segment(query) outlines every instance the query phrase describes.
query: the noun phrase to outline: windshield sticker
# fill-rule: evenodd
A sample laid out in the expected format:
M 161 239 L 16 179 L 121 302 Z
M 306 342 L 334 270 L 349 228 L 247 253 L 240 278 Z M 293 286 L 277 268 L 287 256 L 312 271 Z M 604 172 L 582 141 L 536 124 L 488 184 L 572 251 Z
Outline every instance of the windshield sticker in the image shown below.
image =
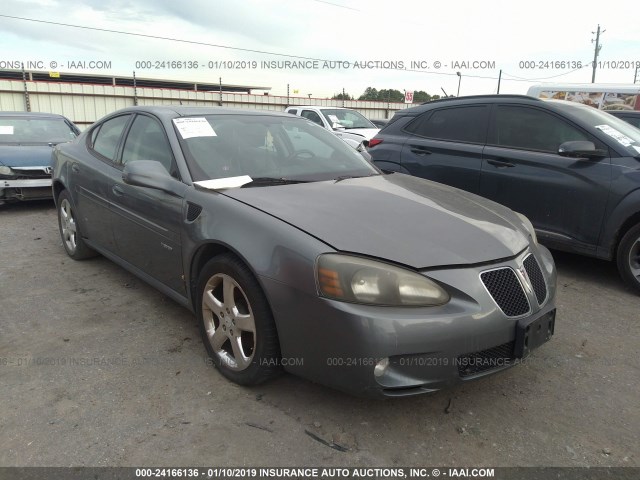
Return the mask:
M 14 127 L 10 125 L 11 126 L 0 126 L 0 134 L 3 135 L 13 135 L 14 133 Z
M 252 181 L 251 177 L 247 175 L 242 176 L 228 177 L 209 180 L 193 182 L 197 185 L 208 189 L 215 190 L 222 190 L 230 188 L 234 188 L 239 187 Z
M 340 123 L 340 121 L 336 115 L 328 115 L 329 119 L 334 123 Z
M 217 136 L 215 132 L 205 117 L 188 117 L 186 118 L 181 118 L 173 119 L 174 123 L 184 140 L 185 139 L 196 137 L 210 137 Z
M 616 140 L 625 147 L 629 147 L 634 141 L 614 128 L 610 126 L 605 124 L 606 125 L 598 125 L 595 127 Z

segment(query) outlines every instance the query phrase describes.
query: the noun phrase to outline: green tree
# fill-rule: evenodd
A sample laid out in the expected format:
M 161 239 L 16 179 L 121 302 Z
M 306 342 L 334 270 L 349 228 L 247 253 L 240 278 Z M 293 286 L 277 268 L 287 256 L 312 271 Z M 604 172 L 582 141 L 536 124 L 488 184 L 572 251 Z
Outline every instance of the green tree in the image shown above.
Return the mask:
M 433 98 L 431 95 L 424 91 L 414 91 L 413 103 L 423 103 L 431 101 Z
M 353 100 L 354 98 L 347 93 L 345 91 L 344 95 L 343 93 L 337 93 L 332 96 L 331 99 L 344 100 Z
M 371 87 L 367 87 L 364 93 L 357 99 L 360 100 L 377 101 L 378 99 L 378 93 L 377 89 Z
M 379 91 L 378 100 L 379 101 L 400 102 L 404 102 L 404 93 L 396 89 L 383 89 Z

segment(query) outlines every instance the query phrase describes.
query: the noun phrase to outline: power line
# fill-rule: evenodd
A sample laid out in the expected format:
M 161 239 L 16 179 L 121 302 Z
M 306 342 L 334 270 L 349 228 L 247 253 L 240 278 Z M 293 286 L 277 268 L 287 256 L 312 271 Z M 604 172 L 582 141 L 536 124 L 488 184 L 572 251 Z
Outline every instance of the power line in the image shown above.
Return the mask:
M 508 75 L 513 78 L 506 80 L 515 81 L 538 81 L 556 78 L 562 76 L 568 75 L 577 71 L 588 67 L 589 65 L 587 62 L 583 67 L 577 68 L 568 72 L 563 73 L 547 77 L 543 77 L 527 79 L 525 78 L 516 76 L 503 71 L 503 75 Z
M 364 12 L 360 9 L 343 5 L 334 3 L 328 1 L 322 0 L 310 0 L 316 2 L 340 8 L 354 11 L 359 12 Z
M 337 61 L 327 59 L 259 50 L 205 42 L 185 39 L 117 30 L 64 23 L 31 18 L 0 14 L 0 18 L 4 18 L 51 25 L 94 31 L 160 40 L 217 48 L 289 58 L 295 59 L 325 62 L 332 62 Z M 385 70 L 390 70 L 444 76 L 457 76 L 457 73 L 451 73 L 391 67 Z M 572 73 L 580 69 L 575 70 L 554 76 L 536 79 L 528 79 L 507 74 L 513 78 L 503 80 L 510 81 L 518 81 L 529 82 L 546 79 L 554 78 Z M 492 80 L 497 80 L 499 77 L 482 75 L 465 74 L 465 78 L 472 78 Z M 335 4 L 321 0 L 312 0 L 317 2 L 342 7 L 341 5 Z M 352 9 L 351 7 L 343 7 Z
M 326 61 L 323 59 L 289 54 L 285 54 L 265 51 L 231 46 L 177 38 L 138 33 L 116 30 L 95 27 L 91 27 L 37 19 L 0 14 L 0 17 L 12 19 L 53 25 L 74 28 L 133 36 L 184 43 L 196 45 L 205 46 L 255 53 L 307 60 Z

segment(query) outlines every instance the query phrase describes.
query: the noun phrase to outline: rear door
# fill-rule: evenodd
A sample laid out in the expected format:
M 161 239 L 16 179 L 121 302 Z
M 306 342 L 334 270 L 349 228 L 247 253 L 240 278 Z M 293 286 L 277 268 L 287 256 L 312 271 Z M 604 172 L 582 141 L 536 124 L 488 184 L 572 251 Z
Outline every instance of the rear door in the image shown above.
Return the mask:
M 474 105 L 472 106 L 460 106 L 431 110 L 421 115 L 405 127 L 404 131 L 409 135 L 402 148 L 401 157 L 401 164 L 410 174 L 463 189 L 477 194 L 479 190 L 483 146 L 486 139 L 489 111 L 489 105 Z
M 594 160 L 563 157 L 557 154 L 559 145 L 565 141 L 582 140 L 592 141 L 599 148 L 608 151 L 606 146 L 575 124 L 560 116 L 540 108 L 527 105 L 501 104 L 495 106 L 492 116 L 488 141 L 483 157 L 480 194 L 526 215 L 531 221 L 542 239 L 551 245 L 569 245 L 575 249 L 588 252 L 596 248 L 606 206 L 611 178 L 611 165 L 610 158 Z
M 113 215 L 113 229 L 118 254 L 121 258 L 172 289 L 184 295 L 186 293 L 183 275 L 180 234 L 183 217 L 183 199 L 159 190 L 125 184 L 120 176 L 112 181 L 108 194 L 111 199 Z M 159 161 L 172 176 L 178 178 L 174 157 L 164 129 L 157 119 L 148 115 L 137 114 L 126 135 L 122 148 L 120 168 L 124 168 L 127 163 L 142 160 L 150 160 Z
M 94 127 L 88 136 L 87 148 L 88 154 L 80 161 L 74 160 L 71 164 L 71 185 L 75 186 L 74 196 L 82 230 L 82 235 L 98 246 L 111 251 L 115 250 L 114 240 L 112 234 L 112 217 L 109 205 L 109 191 L 113 182 L 121 177 L 121 172 L 115 164 L 123 133 L 132 117 L 131 113 L 114 117 Z

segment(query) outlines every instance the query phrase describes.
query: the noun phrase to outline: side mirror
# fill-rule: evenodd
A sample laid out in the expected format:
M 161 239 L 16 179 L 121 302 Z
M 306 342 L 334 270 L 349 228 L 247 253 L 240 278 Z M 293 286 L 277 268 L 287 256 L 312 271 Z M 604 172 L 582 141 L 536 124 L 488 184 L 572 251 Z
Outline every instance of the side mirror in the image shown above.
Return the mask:
M 596 159 L 605 158 L 608 153 L 604 150 L 596 149 L 594 143 L 590 141 L 569 141 L 563 143 L 559 146 L 558 153 L 561 156 L 573 158 L 583 158 Z
M 181 196 L 186 188 L 186 185 L 172 177 L 167 171 L 162 164 L 156 161 L 148 160 L 140 160 L 127 163 L 122 171 L 122 178 L 125 183 L 129 185 L 144 187 L 163 191 L 175 196 Z

